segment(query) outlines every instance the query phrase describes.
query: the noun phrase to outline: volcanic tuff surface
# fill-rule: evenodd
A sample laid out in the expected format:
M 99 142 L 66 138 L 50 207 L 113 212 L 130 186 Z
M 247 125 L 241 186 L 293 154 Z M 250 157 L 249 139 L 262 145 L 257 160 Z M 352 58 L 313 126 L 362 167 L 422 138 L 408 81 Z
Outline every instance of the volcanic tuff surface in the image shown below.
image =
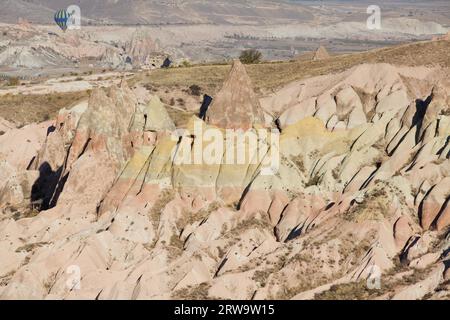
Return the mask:
M 314 54 L 313 59 L 313 61 L 325 59 L 329 58 L 330 56 L 328 52 L 324 46 L 320 46 L 316 51 Z
M 0 25 L 1 34 L 0 39 L 0 68 L 4 71 L 16 70 L 21 73 L 34 73 L 37 77 L 36 70 L 39 70 L 39 74 L 44 73 L 51 68 L 62 68 L 67 69 L 90 65 L 90 68 L 131 69 L 131 67 L 153 68 L 160 67 L 162 63 L 152 63 L 158 57 L 163 54 L 159 52 L 160 49 L 157 44 L 157 40 L 151 38 L 147 31 L 137 28 L 115 41 L 99 41 L 91 38 L 93 34 L 71 31 L 63 32 L 55 27 L 46 30 L 41 26 L 37 26 L 25 23 L 14 25 Z
M 192 117 L 182 134 L 176 129 L 161 101 L 141 87 L 129 88 L 126 83 L 106 89 L 95 89 L 89 100 L 60 111 L 57 119 L 16 129 L 1 120 L 3 133 L 0 137 L 0 298 L 73 299 L 155 299 L 159 298 L 304 299 L 354 298 L 411 299 L 449 299 L 449 280 L 450 208 L 448 204 L 450 185 L 450 87 L 448 70 L 427 67 L 407 68 L 383 64 L 363 64 L 337 74 L 325 75 L 291 83 L 273 94 L 257 101 L 242 65 L 236 63 L 208 112 L 209 122 Z M 201 137 L 190 134 L 198 122 L 203 128 L 228 127 L 255 130 L 261 116 L 275 128 L 280 128 L 279 169 L 272 175 L 263 175 L 261 163 L 226 164 L 223 158 L 218 164 L 175 164 L 173 151 L 184 145 L 197 147 Z M 381 271 L 381 288 L 377 290 L 366 287 L 366 279 Z M 73 281 L 73 270 L 80 271 L 81 282 Z
M 248 129 L 257 124 L 264 125 L 264 114 L 259 102 L 253 89 L 251 81 L 243 65 L 239 60 L 235 60 L 225 82 L 213 101 L 206 114 L 206 121 L 211 124 L 223 128 L 237 128 Z

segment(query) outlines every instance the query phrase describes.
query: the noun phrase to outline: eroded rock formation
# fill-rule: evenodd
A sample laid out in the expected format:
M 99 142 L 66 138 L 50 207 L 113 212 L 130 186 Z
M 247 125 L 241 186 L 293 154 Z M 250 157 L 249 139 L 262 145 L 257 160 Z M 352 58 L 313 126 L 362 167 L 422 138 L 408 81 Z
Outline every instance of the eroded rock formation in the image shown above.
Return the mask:
M 321 60 L 330 58 L 330 56 L 328 52 L 325 47 L 321 45 L 319 47 L 314 54 L 313 59 L 313 61 Z
M 289 84 L 271 96 L 258 100 L 242 65 L 236 62 L 206 116 L 206 123 L 194 116 L 183 130 L 177 130 L 159 99 L 127 85 L 95 90 L 89 99 L 68 110 L 62 109 L 55 121 L 6 131 L 0 138 L 0 298 L 73 299 L 147 299 L 170 298 L 290 299 L 337 298 L 340 292 L 347 298 L 448 299 L 449 251 L 449 180 L 450 87 L 447 78 L 430 68 L 401 68 L 383 64 L 359 66 L 339 74 L 323 76 Z M 217 163 L 176 163 L 176 156 L 185 145 L 190 150 L 208 150 L 195 129 L 241 129 L 240 134 L 246 134 L 264 126 L 261 104 L 265 109 L 279 113 L 279 165 L 269 174 L 263 171 L 261 159 L 254 163 L 247 159 L 239 164 L 228 164 L 220 153 Z M 369 290 L 364 283 L 377 272 L 381 272 L 383 287 L 379 290 Z M 73 270 L 80 273 L 80 278 L 73 278 Z M 224 152 L 234 148 L 226 145 Z M 270 141 L 260 139 L 265 146 Z
M 221 89 L 214 98 L 213 101 L 206 114 L 206 122 L 213 125 L 223 128 L 238 129 L 248 129 L 255 125 L 264 125 L 264 115 L 257 97 L 255 93 L 250 79 L 243 65 L 239 60 L 235 60 L 229 73 Z

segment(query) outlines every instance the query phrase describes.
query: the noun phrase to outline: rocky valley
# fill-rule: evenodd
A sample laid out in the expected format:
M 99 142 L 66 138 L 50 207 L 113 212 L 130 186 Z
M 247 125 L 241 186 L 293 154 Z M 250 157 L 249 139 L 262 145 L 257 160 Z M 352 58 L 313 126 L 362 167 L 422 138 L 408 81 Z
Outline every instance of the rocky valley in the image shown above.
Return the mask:
M 174 300 L 172 316 L 211 316 L 213 308 L 209 303 L 189 300 L 257 300 L 240 306 L 278 313 L 290 311 L 275 300 L 291 300 L 288 305 L 304 312 L 297 300 L 450 300 L 450 2 L 439 0 L 419 1 L 285 0 L 0 0 L 0 300 Z M 154 316 L 165 307 L 157 301 L 144 306 Z
M 210 94 L 213 102 L 202 106 L 200 96 L 190 101 L 190 106 L 171 104 L 162 96 L 179 86 L 152 88 L 155 83 L 145 76 L 133 75 L 102 86 L 92 86 L 86 96 L 71 99 L 56 115 L 35 123 L 16 124 L 12 118 L 0 119 L 0 299 L 435 299 L 448 300 L 450 296 L 450 208 L 448 202 L 450 194 L 450 109 L 449 55 L 434 59 L 433 52 L 449 52 L 449 40 L 441 39 L 415 46 L 399 47 L 388 52 L 374 50 L 360 62 L 357 55 L 328 57 L 322 53 L 318 62 L 296 63 L 299 68 L 318 67 L 302 77 L 287 81 L 288 73 L 268 72 L 276 68 L 283 70 L 283 64 L 245 66 L 236 60 L 230 65 L 217 66 L 227 74 Z M 261 87 L 268 83 L 254 77 L 257 68 L 266 68 L 262 74 L 269 79 L 284 79 L 270 90 Z M 153 74 L 185 72 L 182 76 L 191 77 L 200 69 L 187 67 L 179 70 L 163 70 Z M 394 50 L 402 50 L 401 57 L 408 56 L 406 63 L 393 62 Z M 196 152 L 213 157 L 214 161 L 195 161 Z M 182 150 L 192 150 L 193 156 L 181 155 L 185 161 L 176 161 Z M 240 144 L 235 145 L 225 133 L 231 130 Z M 242 158 L 240 162 L 228 161 L 228 153 Z M 427 52 L 428 62 L 416 53 Z

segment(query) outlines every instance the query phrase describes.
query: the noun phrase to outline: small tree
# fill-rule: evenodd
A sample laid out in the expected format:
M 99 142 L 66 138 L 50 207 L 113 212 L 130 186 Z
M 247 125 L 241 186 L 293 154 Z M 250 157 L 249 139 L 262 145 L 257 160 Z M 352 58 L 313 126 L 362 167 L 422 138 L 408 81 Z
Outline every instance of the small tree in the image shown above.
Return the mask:
M 202 91 L 201 87 L 195 84 L 189 87 L 190 93 L 191 95 L 196 96 L 200 96 L 201 94 L 201 89 Z
M 249 49 L 241 52 L 239 59 L 244 64 L 253 64 L 258 63 L 260 62 L 262 57 L 262 53 L 259 51 L 255 49 Z

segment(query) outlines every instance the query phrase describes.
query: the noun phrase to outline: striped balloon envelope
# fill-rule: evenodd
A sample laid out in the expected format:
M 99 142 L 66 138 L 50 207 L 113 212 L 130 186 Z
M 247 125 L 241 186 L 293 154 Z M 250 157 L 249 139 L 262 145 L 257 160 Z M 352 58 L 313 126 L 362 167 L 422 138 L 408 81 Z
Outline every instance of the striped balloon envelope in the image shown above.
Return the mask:
M 55 13 L 54 18 L 55 23 L 64 31 L 66 31 L 67 27 L 67 23 L 70 16 L 68 12 L 64 9 L 62 10 L 60 10 Z

